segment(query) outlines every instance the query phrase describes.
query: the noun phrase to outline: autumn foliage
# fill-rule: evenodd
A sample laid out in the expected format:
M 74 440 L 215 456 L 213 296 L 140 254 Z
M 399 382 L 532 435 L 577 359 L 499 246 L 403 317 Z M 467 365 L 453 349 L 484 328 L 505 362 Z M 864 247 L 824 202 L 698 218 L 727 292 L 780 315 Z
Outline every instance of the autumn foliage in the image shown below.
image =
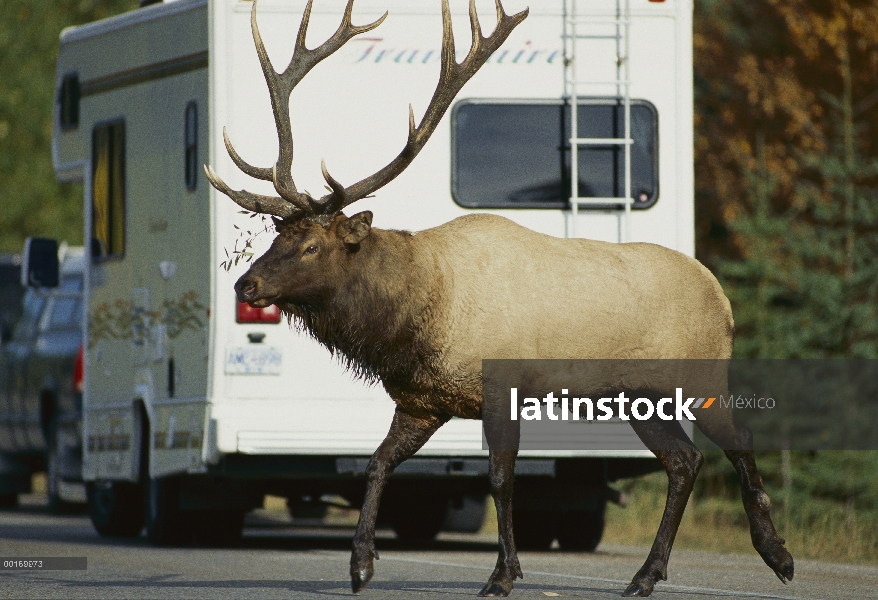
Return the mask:
M 781 358 L 791 356 L 878 357 L 878 139 L 878 1 L 816 0 L 702 0 L 696 3 L 695 57 L 696 87 L 696 200 L 699 257 L 719 273 L 734 307 L 737 329 L 736 354 L 743 356 Z

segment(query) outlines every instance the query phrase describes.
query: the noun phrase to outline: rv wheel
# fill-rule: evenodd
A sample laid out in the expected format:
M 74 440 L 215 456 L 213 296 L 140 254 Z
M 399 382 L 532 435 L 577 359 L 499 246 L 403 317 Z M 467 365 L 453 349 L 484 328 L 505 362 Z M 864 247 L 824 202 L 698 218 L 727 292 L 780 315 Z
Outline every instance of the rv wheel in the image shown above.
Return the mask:
M 136 537 L 144 526 L 143 496 L 143 488 L 138 484 L 126 482 L 94 481 L 86 483 L 86 490 L 89 513 L 94 526 L 100 535 L 107 536 Z
M 513 532 L 516 548 L 520 550 L 549 550 L 556 536 L 558 514 L 554 511 L 535 509 L 517 509 L 513 506 L 512 514 L 513 518 Z
M 180 479 L 176 477 L 167 477 L 147 480 L 145 498 L 145 516 L 147 535 L 152 543 L 159 546 L 169 546 L 186 544 L 191 541 L 195 531 L 194 515 L 188 515 L 179 508 L 180 492 Z
M 439 494 L 428 496 L 416 493 L 404 494 L 394 502 L 388 515 L 388 519 L 395 533 L 400 540 L 407 543 L 421 543 L 433 540 L 442 529 L 445 521 L 448 502 L 446 497 Z
M 562 550 L 569 551 L 578 551 L 593 552 L 599 544 L 604 530 L 605 518 L 605 504 L 594 510 L 571 510 L 563 513 L 557 535 L 559 544 Z
M 16 507 L 18 503 L 18 493 L 2 493 L 0 496 L 0 509 L 12 509 Z

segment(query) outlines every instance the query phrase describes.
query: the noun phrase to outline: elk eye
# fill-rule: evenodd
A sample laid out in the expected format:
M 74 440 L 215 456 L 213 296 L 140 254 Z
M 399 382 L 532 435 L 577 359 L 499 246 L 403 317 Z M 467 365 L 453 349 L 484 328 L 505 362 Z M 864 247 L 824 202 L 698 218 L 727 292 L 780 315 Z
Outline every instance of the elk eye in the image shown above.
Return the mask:
M 317 253 L 318 249 L 315 245 L 309 245 L 306 249 L 304 253 L 307 254 L 313 254 Z

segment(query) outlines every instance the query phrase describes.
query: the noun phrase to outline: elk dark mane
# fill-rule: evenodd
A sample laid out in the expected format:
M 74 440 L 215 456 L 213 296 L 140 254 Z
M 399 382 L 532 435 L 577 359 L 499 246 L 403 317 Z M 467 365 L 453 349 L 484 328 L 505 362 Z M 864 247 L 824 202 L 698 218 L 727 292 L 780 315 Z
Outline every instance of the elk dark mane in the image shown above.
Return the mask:
M 387 230 L 380 234 L 394 239 L 393 257 L 384 256 L 380 251 L 388 247 L 368 239 L 357 252 L 358 267 L 349 271 L 350 280 L 330 298 L 302 303 L 279 303 L 279 307 L 298 331 L 306 333 L 323 345 L 357 378 L 371 384 L 382 381 L 386 384 L 402 383 L 428 386 L 431 378 L 423 366 L 432 363 L 437 352 L 431 343 L 429 318 L 439 309 L 442 280 L 434 277 L 431 282 L 411 271 L 401 277 L 383 278 L 385 285 L 376 285 L 374 275 L 389 264 L 408 264 L 397 260 L 404 253 L 405 239 L 411 237 L 411 232 Z

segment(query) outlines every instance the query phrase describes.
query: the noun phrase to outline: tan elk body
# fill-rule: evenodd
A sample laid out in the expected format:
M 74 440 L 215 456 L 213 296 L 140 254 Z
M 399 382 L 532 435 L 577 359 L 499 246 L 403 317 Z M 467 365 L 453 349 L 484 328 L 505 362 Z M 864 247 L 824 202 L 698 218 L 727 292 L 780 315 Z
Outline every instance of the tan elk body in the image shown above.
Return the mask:
M 482 360 L 488 358 L 547 359 L 728 359 L 731 355 L 734 329 L 730 305 L 715 278 L 698 261 L 657 245 L 636 243 L 618 245 L 580 239 L 560 239 L 534 232 L 501 217 L 473 214 L 418 233 L 372 229 L 369 211 L 346 217 L 341 209 L 387 184 L 415 158 L 460 89 L 527 15 L 527 11 L 508 17 L 496 0 L 498 25 L 491 36 L 484 38 L 471 0 L 472 48 L 463 63 L 456 63 L 448 3 L 443 0 L 443 47 L 440 83 L 419 126 L 410 112 L 409 139 L 400 155 L 376 174 L 345 188 L 322 169 L 331 192 L 319 200 L 297 190 L 291 176 L 292 144 L 287 96 L 306 73 L 355 35 L 377 27 L 385 19 L 359 28 L 350 24 L 353 0 L 349 0 L 340 28 L 324 45 L 309 51 L 304 44 L 311 4 L 307 4 L 291 65 L 280 75 L 273 70 L 258 33 L 255 2 L 250 16 L 256 48 L 270 91 L 280 144 L 278 162 L 271 168 L 256 168 L 243 161 L 225 138 L 231 159 L 248 175 L 273 182 L 280 198 L 232 190 L 207 166 L 210 183 L 247 210 L 275 216 L 278 234 L 271 247 L 234 286 L 239 299 L 260 307 L 275 304 L 361 376 L 380 381 L 398 406 L 388 434 L 369 462 L 365 497 L 353 545 L 350 571 L 353 591 L 360 591 L 374 575 L 375 525 L 382 490 L 393 469 L 419 449 L 450 417 L 482 418 Z M 702 458 L 677 422 L 630 421 L 636 433 L 661 461 L 669 476 L 668 500 L 651 554 L 624 593 L 630 596 L 649 596 L 657 580 L 665 580 L 671 547 Z M 742 496 L 755 548 L 783 582 L 793 577 L 793 561 L 771 523 L 768 498 L 757 473 L 748 430 L 735 425 L 728 410 L 714 410 L 697 421 L 698 428 L 724 447 L 742 480 Z M 512 493 L 516 449 L 489 448 L 489 480 L 498 516 L 500 549 L 497 564 L 480 596 L 507 596 L 521 573 L 512 530 Z M 652 380 L 632 383 L 644 389 L 668 390 L 661 372 Z
M 402 236 L 373 229 L 370 252 L 381 252 L 380 245 L 390 246 L 403 270 L 384 271 L 385 281 L 393 280 L 395 298 L 403 296 L 415 319 L 421 314 L 420 334 L 431 358 L 436 389 L 424 409 L 440 410 L 454 416 L 479 419 L 481 399 L 481 360 L 485 358 L 728 358 L 731 352 L 733 324 L 729 303 L 714 277 L 700 263 L 680 253 L 652 244 L 614 244 L 581 239 L 560 239 L 532 231 L 499 216 L 470 215 L 413 235 Z M 408 409 L 407 401 L 397 396 L 405 390 L 397 390 L 396 402 Z M 427 403 L 421 395 L 410 402 Z M 389 299 L 387 304 L 395 307 L 398 300 Z M 443 398 L 444 388 L 453 391 Z

